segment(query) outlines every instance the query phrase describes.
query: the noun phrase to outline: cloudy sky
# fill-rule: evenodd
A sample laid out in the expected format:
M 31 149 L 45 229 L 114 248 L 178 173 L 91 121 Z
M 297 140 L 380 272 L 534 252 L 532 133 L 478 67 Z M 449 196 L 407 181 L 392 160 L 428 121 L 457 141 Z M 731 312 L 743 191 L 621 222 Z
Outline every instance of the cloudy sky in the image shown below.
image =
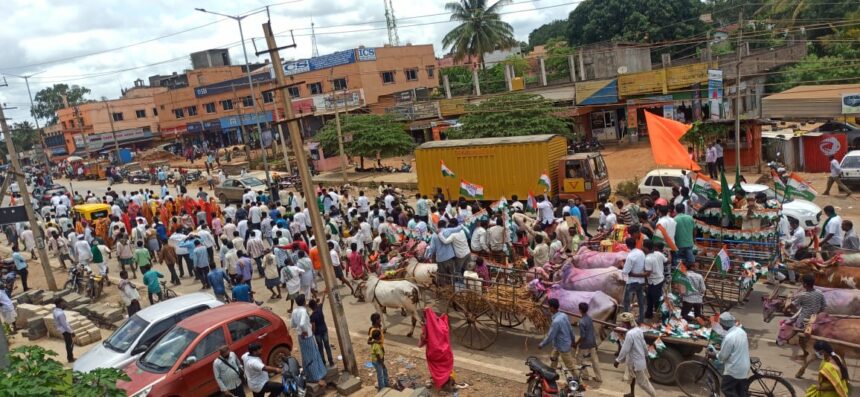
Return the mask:
M 4 21 L 0 27 L 0 74 L 7 79 L 8 87 L 0 87 L 0 103 L 19 108 L 5 112 L 15 123 L 29 118 L 29 101 L 24 80 L 14 76 L 37 74 L 29 80 L 34 95 L 40 89 L 55 83 L 79 84 L 92 89 L 92 99 L 119 97 L 121 87 L 132 87 L 134 79 L 181 71 L 191 67 L 188 53 L 212 48 L 230 48 L 234 65 L 243 62 L 237 24 L 234 20 L 195 11 L 195 6 L 230 15 L 243 14 L 270 5 L 272 25 L 281 46 L 290 43 L 289 31 L 293 30 L 297 48 L 280 52 L 283 58 L 305 58 L 312 54 L 310 31 L 311 20 L 315 23 L 319 53 L 323 54 L 359 46 L 381 46 L 387 43 L 383 0 L 294 0 L 196 1 L 178 2 L 167 0 L 127 1 L 91 0 L 76 2 L 56 0 L 4 0 L 0 6 Z M 400 42 L 418 44 L 433 43 L 437 56 L 442 56 L 441 39 L 455 24 L 449 21 L 443 5 L 449 0 L 393 0 Z M 532 30 L 548 21 L 565 18 L 580 1 L 574 0 L 516 0 L 502 9 L 504 20 L 512 25 L 518 40 L 525 41 Z M 263 45 L 261 24 L 266 21 L 266 12 L 245 17 L 243 25 L 251 62 L 264 60 L 253 55 L 250 39 L 256 37 L 258 46 Z

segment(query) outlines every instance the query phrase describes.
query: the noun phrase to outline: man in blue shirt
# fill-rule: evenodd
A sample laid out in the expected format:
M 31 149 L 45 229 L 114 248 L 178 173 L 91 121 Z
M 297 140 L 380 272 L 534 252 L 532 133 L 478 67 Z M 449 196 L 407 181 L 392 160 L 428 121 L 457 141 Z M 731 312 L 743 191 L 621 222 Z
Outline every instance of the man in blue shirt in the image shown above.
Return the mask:
M 203 286 L 202 289 L 208 289 L 210 286 L 207 277 L 209 269 L 209 257 L 207 249 L 199 239 L 194 239 L 194 248 L 191 254 L 192 262 L 194 263 L 196 276 L 201 282 Z
M 232 295 L 233 301 L 238 302 L 246 302 L 253 303 L 252 297 L 253 293 L 250 288 L 249 284 L 243 283 L 239 279 L 234 279 L 232 291 Z
M 214 294 L 218 300 L 225 302 L 227 301 L 226 289 L 225 285 L 225 281 L 229 281 L 223 269 L 219 268 L 214 269 L 210 270 L 207 276 L 207 280 L 212 288 Z
M 432 251 L 435 255 L 435 259 L 438 265 L 437 278 L 437 282 L 440 285 L 451 285 L 450 275 L 454 272 L 455 254 L 453 244 L 443 244 L 437 233 L 431 240 Z M 449 224 L 446 220 L 439 220 L 439 228 L 445 236 L 446 236 L 454 231 L 445 230 Z
M 15 264 L 16 268 L 16 272 L 20 275 L 23 289 L 25 292 L 29 290 L 27 282 L 28 278 L 28 265 L 22 254 L 20 253 L 20 249 L 16 243 L 13 247 L 13 251 L 12 258 Z
M 551 325 L 547 335 L 543 341 L 538 346 L 539 350 L 552 342 L 553 350 L 550 356 L 552 368 L 556 368 L 560 356 L 566 368 L 571 369 L 575 368 L 571 352 L 574 341 L 574 335 L 573 330 L 567 315 L 559 311 L 560 305 L 558 299 L 552 298 L 548 300 L 549 309 L 552 315 Z

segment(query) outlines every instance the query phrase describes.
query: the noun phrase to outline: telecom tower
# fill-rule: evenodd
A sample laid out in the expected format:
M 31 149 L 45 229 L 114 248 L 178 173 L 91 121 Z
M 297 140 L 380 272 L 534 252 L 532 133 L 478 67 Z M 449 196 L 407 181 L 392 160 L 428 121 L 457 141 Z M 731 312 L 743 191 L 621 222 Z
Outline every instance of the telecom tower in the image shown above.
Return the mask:
M 383 0 L 385 7 L 385 13 L 388 35 L 389 44 L 393 46 L 399 46 L 399 40 L 397 31 L 396 20 L 394 13 L 392 0 Z
M 318 57 L 319 53 L 317 44 L 317 40 L 315 34 L 313 18 L 311 15 L 311 26 L 312 36 L 311 34 L 312 42 L 312 57 Z

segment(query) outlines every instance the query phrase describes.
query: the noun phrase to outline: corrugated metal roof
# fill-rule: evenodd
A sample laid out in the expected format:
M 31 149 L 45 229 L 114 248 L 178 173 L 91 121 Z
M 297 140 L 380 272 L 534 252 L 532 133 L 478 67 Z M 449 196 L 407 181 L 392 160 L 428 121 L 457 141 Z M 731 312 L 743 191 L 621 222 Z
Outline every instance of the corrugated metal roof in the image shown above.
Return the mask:
M 509 144 L 531 143 L 546 142 L 559 135 L 551 134 L 534 135 L 510 137 L 492 138 L 458 139 L 438 141 L 426 142 L 420 145 L 417 149 L 426 149 L 443 148 L 486 145 Z
M 843 93 L 855 93 L 860 91 L 860 84 L 841 84 L 837 85 L 803 85 L 775 94 L 765 97 L 762 101 L 772 100 L 795 99 L 841 99 Z

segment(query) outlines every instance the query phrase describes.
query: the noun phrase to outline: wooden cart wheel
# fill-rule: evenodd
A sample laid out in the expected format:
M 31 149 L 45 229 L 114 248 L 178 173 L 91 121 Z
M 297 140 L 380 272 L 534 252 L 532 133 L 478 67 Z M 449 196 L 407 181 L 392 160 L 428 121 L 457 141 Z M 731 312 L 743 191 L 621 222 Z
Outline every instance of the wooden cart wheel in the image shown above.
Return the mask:
M 526 317 L 518 312 L 510 311 L 497 311 L 496 314 L 497 314 L 496 318 L 499 325 L 506 328 L 514 328 L 520 325 L 525 321 Z
M 494 308 L 476 292 L 468 290 L 460 290 L 453 295 L 448 306 L 448 312 L 457 311 L 462 315 L 462 319 L 451 323 L 450 327 L 453 335 L 460 344 L 471 349 L 483 350 L 494 344 L 498 336 L 498 325 Z

